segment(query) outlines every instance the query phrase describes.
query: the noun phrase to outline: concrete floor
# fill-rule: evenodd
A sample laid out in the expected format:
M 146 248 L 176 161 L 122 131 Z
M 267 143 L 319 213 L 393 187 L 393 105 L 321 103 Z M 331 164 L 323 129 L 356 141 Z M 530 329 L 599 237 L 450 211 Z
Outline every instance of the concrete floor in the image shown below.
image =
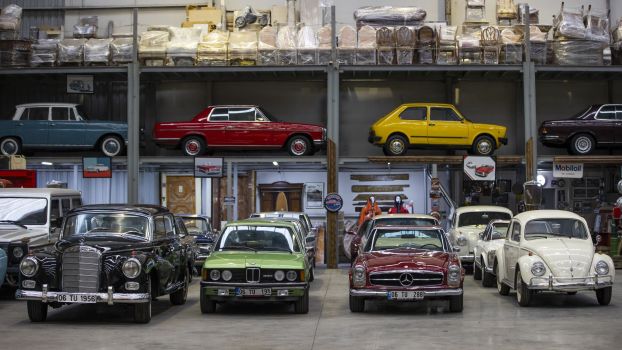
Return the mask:
M 494 288 L 483 289 L 469 274 L 465 281 L 465 305 L 463 313 L 451 314 L 443 311 L 443 305 L 392 305 L 385 302 L 367 304 L 367 313 L 354 315 L 349 311 L 347 293 L 347 269 L 335 270 L 318 270 L 311 289 L 310 310 L 308 315 L 293 315 L 293 307 L 284 305 L 230 305 L 219 308 L 216 314 L 202 315 L 199 310 L 198 292 L 199 286 L 198 279 L 194 279 L 187 304 L 173 307 L 166 296 L 154 303 L 152 322 L 146 325 L 133 324 L 128 308 L 118 307 L 73 305 L 50 311 L 47 323 L 33 324 L 28 321 L 25 302 L 13 301 L 5 291 L 0 300 L 0 349 L 18 348 L 39 349 L 191 349 L 318 349 L 444 349 L 559 349 L 570 350 L 619 349 L 622 339 L 619 333 L 622 329 L 622 281 L 617 280 L 611 305 L 604 307 L 598 306 L 594 292 L 583 292 L 574 296 L 558 295 L 539 295 L 531 308 L 520 308 L 516 303 L 514 293 L 507 297 L 500 296 Z

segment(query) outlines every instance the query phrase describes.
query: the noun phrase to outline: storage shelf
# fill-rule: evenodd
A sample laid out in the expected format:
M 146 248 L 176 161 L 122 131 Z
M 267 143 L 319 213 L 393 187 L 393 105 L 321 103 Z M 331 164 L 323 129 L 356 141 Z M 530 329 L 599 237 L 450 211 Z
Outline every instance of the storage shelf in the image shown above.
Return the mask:
M 250 66 L 246 67 L 228 66 L 196 66 L 180 67 L 159 66 L 157 67 L 141 67 L 141 80 L 151 81 L 164 80 L 187 80 L 198 79 L 221 80 L 302 80 L 325 81 L 327 76 L 327 66 Z
M 0 75 L 48 75 L 71 74 L 127 74 L 128 69 L 127 66 L 103 66 L 99 67 L 40 67 L 8 68 L 0 68 Z
M 594 80 L 598 79 L 611 80 L 617 80 L 622 79 L 622 66 L 555 66 L 547 65 L 545 66 L 536 66 L 536 79 L 541 80 Z
M 517 80 L 522 78 L 522 65 L 397 65 L 365 66 L 349 65 L 347 66 L 340 66 L 340 70 L 342 79 L 413 79 L 436 80 L 444 80 L 448 78 L 465 79 L 492 79 L 490 80 L 502 79 Z
M 462 156 L 407 156 L 389 157 L 380 156 L 376 157 L 368 157 L 368 160 L 372 163 L 381 163 L 385 164 L 389 163 L 393 164 L 398 163 L 410 163 L 433 164 L 442 164 L 457 165 L 463 163 L 464 157 Z M 503 156 L 495 156 L 497 165 L 502 166 L 520 165 L 524 163 L 524 156 L 518 155 L 507 155 Z

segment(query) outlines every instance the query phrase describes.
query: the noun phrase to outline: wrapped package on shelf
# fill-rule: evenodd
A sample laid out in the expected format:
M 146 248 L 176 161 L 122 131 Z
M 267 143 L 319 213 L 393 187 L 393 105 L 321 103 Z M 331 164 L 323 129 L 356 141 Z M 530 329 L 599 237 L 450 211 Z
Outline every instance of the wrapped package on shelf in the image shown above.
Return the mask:
M 11 16 L 5 15 L 0 15 L 0 30 L 7 31 L 11 31 L 18 32 L 20 28 L 21 24 L 21 22 L 20 18 L 16 18 Z
M 296 38 L 297 34 L 295 26 L 284 26 L 279 29 L 277 37 L 278 59 L 278 64 L 283 65 L 297 65 Z
M 354 13 L 354 17 L 356 25 L 359 30 L 364 26 L 380 27 L 385 26 L 419 26 L 423 24 L 427 14 L 425 10 L 415 7 L 403 7 L 381 6 L 371 6 L 357 9 Z
M 434 64 L 436 59 L 435 55 L 437 39 L 437 34 L 435 28 L 426 25 L 421 27 L 417 31 L 417 62 L 420 64 Z
M 607 14 L 590 8 L 587 15 L 585 16 L 584 21 L 586 24 L 586 40 L 599 41 L 609 45 L 611 40 L 609 24 L 609 20 Z
M 501 64 L 520 64 L 523 58 L 523 54 L 522 33 L 518 32 L 512 28 L 505 28 L 501 31 L 500 36 L 501 44 L 499 60 Z
M 30 61 L 31 45 L 31 41 L 27 40 L 4 40 L 0 42 L 0 66 L 21 67 L 28 66 Z
M 514 0 L 497 0 L 496 9 L 497 20 L 513 20 L 517 19 L 518 14 L 517 13 L 517 7 L 514 3 Z
M 356 30 L 352 27 L 347 25 L 340 28 L 338 33 L 337 40 L 338 49 L 337 56 L 337 60 L 340 65 L 351 65 L 355 64 L 356 60 L 357 34 Z
M 614 43 L 611 47 L 612 64 L 615 65 L 622 65 L 622 41 L 619 41 Z
M 86 16 L 88 17 L 83 17 L 79 19 L 79 23 L 73 26 L 73 38 L 92 38 L 96 37 L 98 28 L 98 16 Z
M 145 32 L 141 33 L 139 45 L 139 59 L 143 65 L 158 66 L 164 65 L 166 60 L 166 50 L 170 37 L 170 33 L 168 30 L 168 26 L 164 27 L 151 27 Z
M 315 30 L 310 26 L 304 26 L 298 31 L 297 40 L 297 60 L 298 64 L 303 65 L 314 65 L 318 64 L 318 39 Z
M 375 65 L 377 61 L 376 58 L 376 30 L 374 27 L 367 25 L 361 27 L 358 31 L 357 43 L 356 50 L 356 57 L 355 64 L 360 65 Z
M 278 64 L 278 58 L 277 37 L 278 33 L 276 27 L 270 26 L 266 26 L 259 32 L 258 37 L 258 50 L 257 65 L 270 65 L 270 66 Z
M 396 28 L 395 32 L 396 42 L 396 60 L 398 65 L 408 65 L 414 63 L 414 50 L 416 43 L 416 29 L 413 27 L 405 26 L 401 26 Z
M 114 64 L 121 64 L 128 63 L 132 62 L 133 58 L 133 37 L 118 37 L 113 39 L 110 45 L 111 62 Z
M 60 41 L 58 45 L 58 63 L 62 65 L 63 64 L 82 64 L 84 59 L 84 46 L 87 40 L 85 39 L 65 39 Z
M 622 42 L 622 25 L 618 25 L 613 31 L 612 34 L 613 43 Z
M 466 17 L 465 21 L 468 22 L 484 22 L 486 21 L 485 12 L 485 8 L 483 7 L 467 7 L 466 10 Z
M 590 66 L 601 66 L 604 64 L 603 59 L 603 50 L 607 45 L 599 41 L 587 40 L 556 40 L 552 42 L 552 46 L 554 54 L 554 64 L 563 65 Z
M 253 31 L 238 31 L 236 32 L 231 32 L 229 38 L 229 48 L 228 50 L 229 64 L 233 66 L 252 66 L 256 65 L 257 57 L 258 39 L 257 32 Z
M 466 5 L 469 7 L 484 7 L 485 5 L 485 0 L 466 0 Z
M 198 27 L 182 28 L 176 27 L 169 27 L 170 36 L 170 40 L 167 44 L 166 53 L 168 65 L 181 66 L 194 66 L 196 60 L 198 43 L 201 37 L 202 28 Z
M 89 39 L 84 46 L 84 64 L 103 64 L 108 65 L 110 62 L 110 45 L 113 39 Z
M 541 31 L 539 27 L 534 25 L 530 25 L 530 34 L 531 56 L 531 61 L 537 64 L 547 64 L 547 47 L 548 49 L 547 41 L 547 37 L 548 33 Z
M 561 11 L 558 16 L 554 19 L 553 23 L 555 30 L 555 37 L 563 37 L 569 39 L 585 39 L 587 34 L 586 32 L 586 28 L 583 21 L 583 12 L 579 9 L 575 9 L 562 7 Z
M 526 17 L 527 7 L 528 3 L 520 3 L 517 5 L 518 15 L 518 23 L 523 24 L 525 24 L 524 18 Z M 538 24 L 539 22 L 539 10 L 530 6 L 529 13 L 528 18 L 529 16 L 529 23 L 532 24 Z
M 493 26 L 488 26 L 483 28 L 482 28 L 480 44 L 482 48 L 482 59 L 484 64 L 490 65 L 494 65 L 499 64 L 500 48 L 500 33 L 499 29 Z
M 210 66 L 225 66 L 227 63 L 227 58 L 229 35 L 229 31 L 215 30 L 203 36 L 203 40 L 198 44 L 197 53 L 197 65 Z M 270 28 L 272 27 L 266 27 L 263 29 Z
M 393 28 L 384 26 L 377 28 L 376 33 L 377 59 L 377 63 L 381 65 L 389 65 L 394 64 L 395 56 L 395 46 L 396 42 L 395 35 Z
M 0 40 L 13 40 L 18 39 L 20 30 L 22 14 L 22 8 L 19 6 L 14 4 L 10 4 L 3 8 L 0 13 Z
M 318 29 L 317 33 L 318 47 L 318 64 L 325 65 L 331 62 L 332 58 L 332 31 L 330 26 L 326 25 Z
M 32 44 L 32 51 L 30 61 L 30 66 L 53 66 L 57 63 L 58 49 L 59 39 L 40 39 Z
M 458 39 L 459 45 L 459 63 L 464 65 L 469 64 L 482 64 L 481 35 L 481 30 L 479 31 L 475 31 L 463 36 Z
M 457 64 L 458 58 L 458 53 L 456 37 L 457 30 L 457 26 L 450 26 L 443 24 L 438 27 L 438 36 L 436 64 L 443 65 L 453 65 Z

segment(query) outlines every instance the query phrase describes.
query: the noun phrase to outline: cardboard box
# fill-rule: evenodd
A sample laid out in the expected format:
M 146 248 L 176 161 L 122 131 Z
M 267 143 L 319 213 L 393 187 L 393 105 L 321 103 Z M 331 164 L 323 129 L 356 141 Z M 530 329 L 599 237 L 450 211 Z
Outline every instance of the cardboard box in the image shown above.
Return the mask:
M 222 12 L 220 8 L 208 7 L 204 6 L 188 5 L 186 8 L 186 20 L 190 22 L 209 23 L 220 24 L 222 17 Z

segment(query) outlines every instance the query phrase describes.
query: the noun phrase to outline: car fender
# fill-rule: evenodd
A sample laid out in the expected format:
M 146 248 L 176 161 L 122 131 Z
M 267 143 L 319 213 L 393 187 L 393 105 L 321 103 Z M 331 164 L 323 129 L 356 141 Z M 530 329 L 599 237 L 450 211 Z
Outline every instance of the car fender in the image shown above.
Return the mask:
M 591 275 L 595 275 L 596 274 L 595 269 L 596 264 L 600 261 L 604 261 L 608 264 L 609 268 L 609 274 L 612 278 L 612 282 L 614 282 L 615 276 L 615 266 L 611 257 L 605 254 L 599 253 L 595 253 L 592 262 L 590 270 Z
M 526 283 L 530 284 L 531 278 L 535 277 L 531 271 L 531 267 L 535 262 L 539 262 L 543 263 L 547 270 L 544 275 L 539 277 L 548 276 L 551 272 L 550 268 L 547 265 L 539 256 L 533 255 L 525 255 L 518 258 L 517 265 L 519 266 L 522 279 Z
M 506 271 L 505 266 L 504 251 L 503 246 L 502 246 L 496 249 L 495 257 L 495 261 L 497 266 L 497 278 L 500 282 L 501 281 L 505 278 L 506 278 Z

